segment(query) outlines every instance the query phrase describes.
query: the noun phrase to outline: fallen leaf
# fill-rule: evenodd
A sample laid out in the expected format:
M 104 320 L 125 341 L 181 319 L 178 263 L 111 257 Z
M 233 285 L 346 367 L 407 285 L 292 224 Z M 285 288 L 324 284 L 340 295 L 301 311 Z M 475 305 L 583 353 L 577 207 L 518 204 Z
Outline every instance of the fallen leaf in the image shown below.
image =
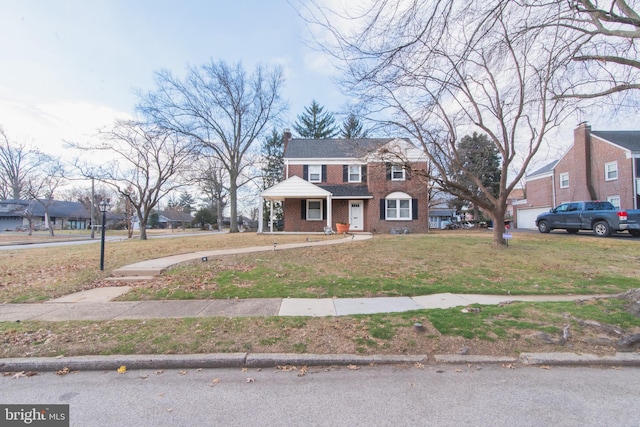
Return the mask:
M 25 373 L 23 372 L 25 371 L 23 371 L 15 373 L 12 377 L 13 379 L 17 379 L 22 377 L 26 377 Z
M 119 374 L 123 374 L 126 373 L 127 369 L 125 365 L 120 366 L 117 370 L 117 371 Z
M 148 375 L 143 375 L 139 377 L 142 379 L 146 379 L 150 376 Z
M 545 365 L 541 365 L 543 366 L 540 366 L 540 369 L 550 370 L 551 369 L 550 366 Z
M 502 367 L 508 369 L 515 369 L 515 366 L 512 364 L 502 364 Z
M 459 369 L 455 369 L 454 372 L 459 373 L 463 372 L 463 370 Z
M 56 375 L 63 376 L 61 375 L 66 375 L 70 373 L 70 371 L 68 367 L 64 367 L 63 369 L 56 372 Z
M 165 373 L 164 372 L 163 370 L 158 370 L 155 372 L 157 376 L 158 375 Z
M 359 366 L 355 365 L 348 365 L 348 369 L 351 370 L 359 370 L 360 368 Z
M 252 378 L 247 378 L 245 382 L 248 383 L 252 383 L 256 381 Z
M 220 379 L 218 378 L 214 378 L 211 383 L 210 386 L 212 387 L 220 383 Z
M 199 368 L 195 371 L 200 372 L 204 369 L 200 368 Z
M 181 370 L 183 371 L 179 371 L 179 374 L 185 376 L 183 375 L 187 375 L 187 371 L 185 370 Z
M 24 374 L 28 377 L 30 377 L 38 375 L 38 373 L 34 371 L 28 371 Z
M 424 365 L 421 363 L 420 362 L 416 362 L 414 365 L 415 368 L 420 369 L 424 369 Z
M 284 371 L 287 372 L 297 370 L 297 366 L 285 365 L 283 366 L 279 365 L 275 368 L 280 371 Z
M 303 366 L 300 370 L 298 374 L 299 378 L 300 377 L 304 376 L 307 372 L 308 371 L 308 367 L 307 366 Z

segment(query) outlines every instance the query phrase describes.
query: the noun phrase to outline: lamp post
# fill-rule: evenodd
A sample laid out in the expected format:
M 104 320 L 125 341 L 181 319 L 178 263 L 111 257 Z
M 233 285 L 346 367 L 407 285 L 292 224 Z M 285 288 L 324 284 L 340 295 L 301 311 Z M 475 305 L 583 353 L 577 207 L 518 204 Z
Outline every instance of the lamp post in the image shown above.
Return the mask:
M 109 206 L 108 201 L 103 199 L 99 204 L 99 208 L 102 213 L 102 222 L 101 241 L 100 264 L 100 270 L 103 271 L 104 269 L 104 252 L 105 240 L 106 218 L 106 213 Z

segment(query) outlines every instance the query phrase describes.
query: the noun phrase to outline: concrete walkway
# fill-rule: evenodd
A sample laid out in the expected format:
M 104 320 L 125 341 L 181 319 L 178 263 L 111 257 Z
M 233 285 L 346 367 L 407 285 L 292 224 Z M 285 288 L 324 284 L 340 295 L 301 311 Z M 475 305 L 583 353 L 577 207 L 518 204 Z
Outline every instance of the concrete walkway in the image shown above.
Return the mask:
M 592 298 L 592 296 L 522 296 L 455 294 L 447 293 L 410 297 L 346 298 L 283 298 L 196 300 L 170 300 L 115 302 L 111 301 L 132 289 L 127 286 L 98 288 L 73 294 L 38 304 L 0 304 L 0 321 L 22 321 L 31 320 L 50 321 L 173 318 L 198 317 L 297 316 L 341 316 L 359 314 L 390 313 L 426 309 L 459 307 L 474 304 L 498 304 L 508 301 L 569 301 Z M 353 234 L 341 239 L 324 240 L 256 247 L 197 252 L 144 261 L 114 270 L 114 279 L 119 281 L 146 280 L 158 275 L 167 269 L 181 263 L 218 256 L 341 244 L 370 239 L 371 234 Z

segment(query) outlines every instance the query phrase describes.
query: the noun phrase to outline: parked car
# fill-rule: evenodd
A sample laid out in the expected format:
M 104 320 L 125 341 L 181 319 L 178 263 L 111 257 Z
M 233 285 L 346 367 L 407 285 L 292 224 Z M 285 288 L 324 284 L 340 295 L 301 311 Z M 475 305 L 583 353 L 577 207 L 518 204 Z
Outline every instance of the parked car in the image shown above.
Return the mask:
M 562 204 L 546 213 L 540 214 L 536 219 L 536 224 L 540 233 L 548 233 L 554 229 L 565 229 L 569 234 L 574 234 L 581 230 L 592 230 L 595 236 L 602 237 L 606 237 L 615 232 L 627 230 L 627 212 L 614 207 L 610 202 L 596 201 L 581 201 L 577 202 L 571 202 Z

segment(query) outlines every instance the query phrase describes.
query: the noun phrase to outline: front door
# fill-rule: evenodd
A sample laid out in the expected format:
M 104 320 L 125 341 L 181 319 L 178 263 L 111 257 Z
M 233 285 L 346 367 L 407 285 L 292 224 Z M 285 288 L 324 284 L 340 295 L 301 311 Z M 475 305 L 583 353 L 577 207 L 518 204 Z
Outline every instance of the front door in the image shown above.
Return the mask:
M 353 200 L 349 202 L 349 216 L 350 230 L 357 231 L 363 231 L 364 227 L 363 210 L 363 200 Z

